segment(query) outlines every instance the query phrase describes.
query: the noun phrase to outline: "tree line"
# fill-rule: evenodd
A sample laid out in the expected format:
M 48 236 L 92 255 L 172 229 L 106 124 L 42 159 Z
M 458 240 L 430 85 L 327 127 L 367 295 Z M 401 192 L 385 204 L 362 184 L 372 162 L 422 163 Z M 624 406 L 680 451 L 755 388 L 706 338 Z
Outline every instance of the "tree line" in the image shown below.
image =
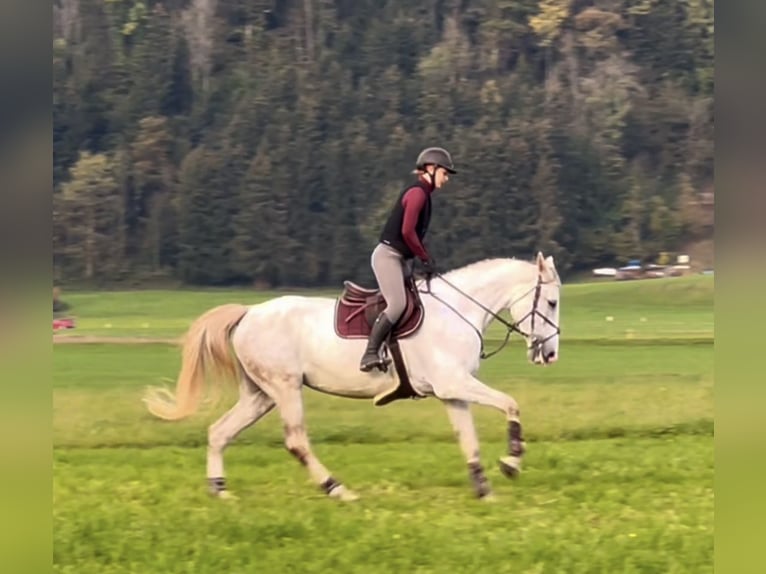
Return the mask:
M 711 216 L 703 201 L 713 190 L 713 1 L 703 0 L 56 0 L 54 4 L 54 268 L 56 281 L 112 282 L 168 277 L 190 284 L 338 285 L 343 279 L 369 280 L 369 256 L 392 200 L 409 179 L 419 149 L 435 144 L 451 150 L 459 173 L 436 195 L 428 243 L 441 267 L 454 267 L 489 256 L 531 257 L 538 249 L 555 256 L 562 273 L 675 250 L 712 235 Z

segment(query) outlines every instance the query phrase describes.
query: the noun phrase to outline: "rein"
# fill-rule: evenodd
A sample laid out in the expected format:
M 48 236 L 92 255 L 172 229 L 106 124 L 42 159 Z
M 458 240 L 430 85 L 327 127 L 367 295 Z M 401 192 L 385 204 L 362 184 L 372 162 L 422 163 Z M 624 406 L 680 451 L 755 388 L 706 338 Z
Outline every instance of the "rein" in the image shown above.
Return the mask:
M 516 303 L 528 295 L 531 291 L 535 291 L 532 309 L 517 322 L 511 323 L 447 280 L 440 272 L 435 275 L 457 292 L 483 310 L 506 327 L 505 339 L 499 348 L 488 354 L 484 350 L 484 340 L 482 334 L 478 329 L 450 304 L 431 291 L 430 284 L 431 279 L 426 279 L 427 290 L 419 292 L 428 294 L 439 301 L 450 309 L 473 329 L 480 340 L 481 349 L 480 354 L 480 359 L 486 359 L 492 357 L 506 346 L 513 331 L 526 338 L 531 338 L 535 324 L 535 316 L 539 316 L 555 329 L 555 333 L 543 339 L 534 339 L 528 349 L 538 348 L 552 337 L 560 334 L 560 328 L 537 309 L 541 292 L 542 285 L 547 283 L 542 280 L 542 275 L 538 275 L 537 283 L 509 305 L 509 309 Z M 529 334 L 522 330 L 518 326 L 531 316 L 531 329 Z

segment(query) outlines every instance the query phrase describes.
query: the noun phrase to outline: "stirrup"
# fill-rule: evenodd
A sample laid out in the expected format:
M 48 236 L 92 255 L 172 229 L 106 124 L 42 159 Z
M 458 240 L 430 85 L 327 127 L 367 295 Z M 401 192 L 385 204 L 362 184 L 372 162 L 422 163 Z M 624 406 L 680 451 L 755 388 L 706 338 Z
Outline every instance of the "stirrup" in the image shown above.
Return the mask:
M 387 372 L 388 366 L 392 361 L 388 358 L 383 358 L 378 355 L 372 362 L 367 362 L 363 359 L 360 365 L 360 370 L 363 372 L 370 372 L 378 368 L 381 372 Z

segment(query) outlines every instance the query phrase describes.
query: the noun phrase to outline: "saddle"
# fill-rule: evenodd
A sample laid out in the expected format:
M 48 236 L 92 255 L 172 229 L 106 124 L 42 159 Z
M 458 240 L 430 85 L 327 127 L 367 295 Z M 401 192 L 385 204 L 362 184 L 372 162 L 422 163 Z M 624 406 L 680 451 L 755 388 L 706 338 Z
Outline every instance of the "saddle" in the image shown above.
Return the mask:
M 373 324 L 378 315 L 385 309 L 387 303 L 379 289 L 372 289 L 360 286 L 352 281 L 344 281 L 344 289 L 336 303 L 335 322 L 335 331 L 338 336 L 345 339 L 353 339 L 368 338 Z M 400 318 L 391 330 L 390 339 L 404 339 L 415 333 L 422 323 L 424 313 L 421 299 L 413 278 L 407 278 L 405 282 L 406 304 L 405 309 Z
M 344 288 L 336 303 L 334 323 L 336 335 L 345 339 L 368 339 L 375 320 L 385 308 L 387 303 L 380 290 L 363 287 L 351 281 L 344 281 Z M 391 330 L 386 343 L 392 354 L 394 364 L 399 380 L 397 386 L 375 397 L 374 402 L 375 406 L 382 406 L 398 399 L 419 398 L 419 394 L 412 388 L 399 345 L 398 341 L 410 336 L 418 330 L 424 318 L 424 311 L 421 299 L 413 278 L 409 276 L 405 280 L 406 306 L 400 318 Z

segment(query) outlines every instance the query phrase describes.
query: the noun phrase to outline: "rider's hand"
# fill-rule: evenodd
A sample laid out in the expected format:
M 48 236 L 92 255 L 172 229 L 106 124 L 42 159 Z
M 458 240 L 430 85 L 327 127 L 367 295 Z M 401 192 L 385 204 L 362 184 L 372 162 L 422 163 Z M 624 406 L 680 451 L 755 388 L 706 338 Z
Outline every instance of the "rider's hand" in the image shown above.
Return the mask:
M 427 277 L 432 277 L 436 272 L 436 265 L 434 260 L 432 257 L 428 257 L 428 259 L 423 262 L 423 269 Z

